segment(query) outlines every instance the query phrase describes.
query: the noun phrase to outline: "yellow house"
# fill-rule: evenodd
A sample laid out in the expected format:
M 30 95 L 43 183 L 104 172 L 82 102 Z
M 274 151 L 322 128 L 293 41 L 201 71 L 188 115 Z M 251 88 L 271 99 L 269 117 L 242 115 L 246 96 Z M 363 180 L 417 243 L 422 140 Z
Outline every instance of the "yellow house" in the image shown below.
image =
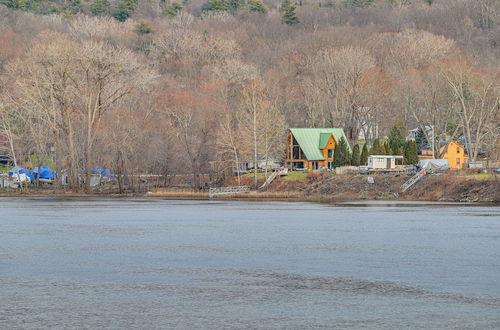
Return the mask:
M 421 160 L 430 159 L 434 159 L 434 153 L 432 149 L 432 148 L 426 146 L 426 147 L 421 148 L 419 152 L 418 159 Z
M 447 144 L 441 147 L 439 151 L 440 158 L 447 159 L 450 167 L 453 170 L 465 168 L 466 160 L 470 158 L 465 153 L 465 148 L 456 142 L 452 141 Z

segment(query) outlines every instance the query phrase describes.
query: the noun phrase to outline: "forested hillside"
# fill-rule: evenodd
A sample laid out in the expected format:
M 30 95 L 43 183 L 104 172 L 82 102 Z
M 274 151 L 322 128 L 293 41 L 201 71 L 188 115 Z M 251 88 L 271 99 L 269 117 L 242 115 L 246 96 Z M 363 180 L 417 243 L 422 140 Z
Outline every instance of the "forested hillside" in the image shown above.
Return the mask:
M 498 158 L 500 129 L 499 90 L 500 46 L 500 0 L 347 0 L 335 1 L 187 0 L 171 1 L 123 0 L 0 0 L 0 128 L 13 143 L 10 151 L 18 163 L 36 166 L 53 159 L 59 170 L 67 169 L 74 187 L 78 187 L 78 173 L 89 173 L 92 167 L 108 167 L 118 174 L 144 172 L 161 174 L 182 173 L 223 173 L 235 163 L 247 159 L 282 156 L 287 127 L 339 127 L 344 129 L 352 146 L 386 136 L 394 125 L 412 128 L 434 126 L 435 144 L 453 139 L 464 141 L 471 158 L 485 157 Z

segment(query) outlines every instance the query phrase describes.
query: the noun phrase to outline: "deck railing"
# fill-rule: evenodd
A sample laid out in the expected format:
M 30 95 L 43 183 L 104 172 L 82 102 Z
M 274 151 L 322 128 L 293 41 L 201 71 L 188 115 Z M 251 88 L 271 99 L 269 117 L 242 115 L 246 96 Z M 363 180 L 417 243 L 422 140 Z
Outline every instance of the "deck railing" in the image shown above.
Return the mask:
M 210 188 L 209 191 L 209 197 L 211 198 L 218 195 L 233 194 L 250 192 L 250 187 L 248 186 L 231 186 L 229 187 L 224 187 Z

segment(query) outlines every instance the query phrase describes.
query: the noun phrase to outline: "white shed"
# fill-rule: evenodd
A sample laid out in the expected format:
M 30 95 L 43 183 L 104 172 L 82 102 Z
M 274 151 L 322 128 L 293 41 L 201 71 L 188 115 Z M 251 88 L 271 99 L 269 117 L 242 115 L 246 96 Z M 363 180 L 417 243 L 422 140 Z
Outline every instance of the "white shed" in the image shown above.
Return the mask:
M 387 155 L 370 155 L 368 158 L 368 168 L 371 169 L 395 169 L 396 167 L 396 159 L 403 159 L 403 156 Z

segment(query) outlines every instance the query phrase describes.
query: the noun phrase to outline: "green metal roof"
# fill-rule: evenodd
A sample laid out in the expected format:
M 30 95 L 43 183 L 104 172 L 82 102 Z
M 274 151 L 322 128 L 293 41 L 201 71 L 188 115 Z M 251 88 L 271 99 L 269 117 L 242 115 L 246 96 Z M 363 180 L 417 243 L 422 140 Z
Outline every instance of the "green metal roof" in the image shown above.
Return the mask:
M 320 149 L 324 149 L 329 139 L 332 135 L 331 133 L 320 133 L 319 147 Z
M 307 159 L 313 161 L 320 160 L 324 160 L 324 157 L 321 151 L 325 146 L 330 136 L 333 135 L 334 139 L 338 143 L 343 136 L 347 142 L 348 141 L 344 133 L 343 129 L 339 128 L 290 128 L 291 133 L 298 143 L 305 155 Z

